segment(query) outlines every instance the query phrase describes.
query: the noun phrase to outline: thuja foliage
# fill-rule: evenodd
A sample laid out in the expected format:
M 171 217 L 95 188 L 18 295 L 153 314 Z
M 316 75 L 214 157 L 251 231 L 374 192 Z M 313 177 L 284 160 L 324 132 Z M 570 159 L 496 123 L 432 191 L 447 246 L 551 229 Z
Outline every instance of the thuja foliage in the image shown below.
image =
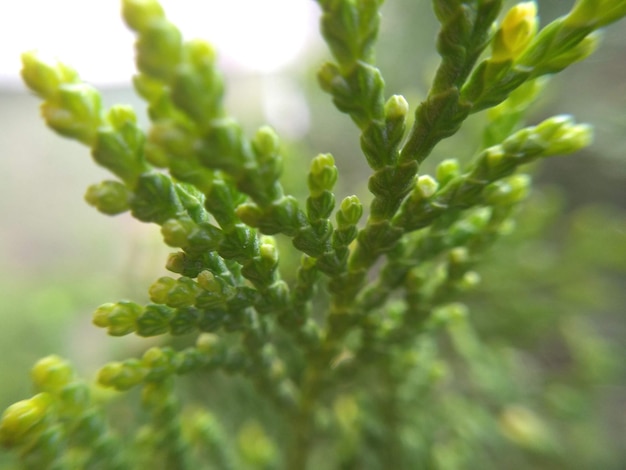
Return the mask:
M 66 64 L 44 61 L 35 53 L 24 53 L 22 78 L 42 100 L 42 117 L 55 132 L 88 146 L 95 161 L 115 177 L 87 188 L 86 201 L 107 216 L 129 211 L 138 220 L 159 225 L 165 244 L 176 249 L 165 262 L 172 275 L 159 278 L 149 288 L 149 304 L 123 300 L 99 306 L 92 322 L 112 336 L 162 337 L 161 346 L 152 346 L 141 356 L 103 365 L 94 384 L 79 377 L 69 362 L 55 355 L 40 360 L 31 371 L 37 394 L 6 409 L 0 424 L 0 443 L 16 455 L 24 468 L 52 469 L 211 468 L 442 468 L 559 468 L 573 452 L 527 403 L 528 397 L 510 377 L 515 360 L 480 343 L 463 296 L 480 282 L 475 265 L 498 237 L 510 232 L 516 209 L 529 193 L 531 178 L 518 169 L 542 158 L 571 154 L 591 143 L 591 128 L 562 114 L 524 128 L 524 113 L 541 91 L 548 77 L 589 56 L 598 45 L 598 30 L 626 16 L 625 0 L 577 0 L 569 13 L 540 28 L 534 2 L 521 3 L 504 12 L 501 0 L 432 0 L 435 15 L 441 25 L 436 45 L 441 60 L 428 93 L 411 118 L 406 98 L 388 91 L 374 55 L 383 0 L 320 0 L 321 31 L 333 57 L 317 74 L 320 86 L 359 129 L 362 154 L 371 169 L 367 195 L 351 195 L 338 202 L 333 191 L 339 177 L 335 161 L 347 156 L 321 153 L 313 158 L 302 182 L 309 190 L 305 201 L 285 192 L 280 180 L 284 154 L 279 136 L 267 125 L 249 136 L 224 106 L 224 84 L 212 46 L 201 40 L 185 41 L 155 0 L 122 0 L 123 19 L 137 35 L 135 89 L 146 102 L 151 126 L 140 130 L 134 110 L 123 104 L 104 109 L 99 93 Z M 454 135 L 471 115 L 488 109 L 482 145 L 468 164 L 451 158 L 439 162 L 433 175 L 420 174 L 420 167 L 440 141 Z M 222 408 L 230 393 L 240 397 L 245 418 L 229 422 Z M 102 394 L 102 387 L 129 394 L 120 420 L 120 398 Z M 299 256 L 297 272 L 285 273 L 280 261 Z

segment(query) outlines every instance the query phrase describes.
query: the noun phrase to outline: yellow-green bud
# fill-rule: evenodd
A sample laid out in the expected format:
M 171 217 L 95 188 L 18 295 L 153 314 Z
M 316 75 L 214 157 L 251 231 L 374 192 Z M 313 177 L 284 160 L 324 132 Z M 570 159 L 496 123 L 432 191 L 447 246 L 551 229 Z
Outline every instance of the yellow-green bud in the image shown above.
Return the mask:
M 191 39 L 185 46 L 191 63 L 197 66 L 211 66 L 215 63 L 217 56 L 215 49 L 210 43 L 200 39 Z
M 318 80 L 322 89 L 327 92 L 332 92 L 335 87 L 342 84 L 343 80 L 339 68 L 334 64 L 329 62 L 325 62 L 322 66 L 318 72 Z
M 503 150 L 501 146 L 495 146 L 485 150 L 485 156 L 487 163 L 490 168 L 497 168 L 501 165 L 504 158 L 506 154 L 504 150 Z
M 480 284 L 481 278 L 479 274 L 475 271 L 467 271 L 463 276 L 460 283 L 460 286 L 462 289 L 469 290 L 474 288 Z
M 423 175 L 418 177 L 417 183 L 417 187 L 420 193 L 424 198 L 428 198 L 435 194 L 439 186 L 437 182 L 434 178 L 429 175 Z
M 274 240 L 270 237 L 264 237 L 260 246 L 260 255 L 262 259 L 269 261 L 273 263 L 278 263 L 278 251 Z
M 96 139 L 98 128 L 101 124 L 101 97 L 97 90 L 89 85 L 82 83 L 69 83 L 60 85 L 55 100 L 43 102 L 41 109 L 42 114 L 47 124 L 61 135 L 73 138 L 82 142 L 91 147 Z
M 152 364 L 161 361 L 165 356 L 165 355 L 162 349 L 155 346 L 143 353 L 142 361 L 143 360 L 145 364 Z
M 363 213 L 363 207 L 357 196 L 351 195 L 343 199 L 340 205 L 340 210 L 338 211 L 336 216 L 338 223 L 340 229 L 357 224 Z
M 137 119 L 135 112 L 131 106 L 125 105 L 113 105 L 109 110 L 106 117 L 108 121 L 114 129 L 121 129 L 128 124 L 136 125 Z
M 492 60 L 498 62 L 503 62 L 509 60 L 513 60 L 522 53 L 536 34 L 538 25 L 537 12 L 537 7 L 535 1 L 530 1 L 517 4 L 509 10 L 502 23 L 495 35 L 492 44 Z
M 148 377 L 151 380 L 164 378 L 167 376 L 175 373 L 175 368 L 173 358 L 173 351 L 167 348 L 163 349 L 158 347 L 152 347 L 145 352 L 141 360 L 142 365 L 149 370 Z
M 135 303 L 127 301 L 119 301 L 111 310 L 108 316 L 108 334 L 114 336 L 123 336 L 134 332 L 136 328 L 136 320 L 143 311 L 143 307 Z
M 572 116 L 568 115 L 557 115 L 543 121 L 533 129 L 539 135 L 541 139 L 547 142 L 557 138 L 559 134 L 563 132 L 564 129 L 566 129 L 574 124 L 574 120 Z
M 428 175 L 423 175 L 418 177 L 413 190 L 411 197 L 414 201 L 418 201 L 423 199 L 427 199 L 435 194 L 439 186 L 436 180 L 432 176 Z
M 143 27 L 136 43 L 136 64 L 138 69 L 143 73 L 165 81 L 169 81 L 175 71 L 176 67 L 181 62 L 182 48 L 182 35 L 175 25 L 163 18 L 154 18 L 140 27 Z
M 147 371 L 143 368 L 138 360 L 129 360 L 124 363 L 120 362 L 112 362 L 102 367 L 98 373 L 97 379 L 99 384 L 105 387 L 112 387 L 118 390 L 127 390 L 137 385 L 143 381 Z
M 209 271 L 206 270 L 199 273 L 197 277 L 197 284 L 203 289 L 217 295 L 222 298 L 227 299 L 231 298 L 236 294 L 236 289 L 232 286 L 228 284 L 222 279 L 217 277 Z
M 39 391 L 55 392 L 61 389 L 70 383 L 74 377 L 74 372 L 69 363 L 58 356 L 54 355 L 50 355 L 38 361 L 34 366 L 31 372 L 31 376 L 35 385 Z
M 444 186 L 450 181 L 456 177 L 460 174 L 460 165 L 457 159 L 446 159 L 439 163 L 436 169 L 436 178 L 440 186 Z
M 0 421 L 0 444 L 4 446 L 10 447 L 21 444 L 27 439 L 29 434 L 42 431 L 40 425 L 45 421 L 48 411 L 52 405 L 52 396 L 47 393 L 41 393 L 29 399 L 17 402 L 7 408 L 4 412 Z
M 564 20 L 564 24 L 574 27 L 586 27 L 599 28 L 622 18 L 626 13 L 626 2 L 622 0 L 578 0 L 570 12 Z
M 534 130 L 547 147 L 542 153 L 543 156 L 573 153 L 589 145 L 593 138 L 593 133 L 592 129 L 589 125 L 581 124 L 574 124 L 573 119 L 569 116 L 562 115 L 547 119 L 537 126 Z
M 182 274 L 185 268 L 185 262 L 186 254 L 183 252 L 178 252 L 174 253 L 170 253 L 167 260 L 165 265 L 166 269 L 170 271 L 178 274 Z
M 108 215 L 115 215 L 128 211 L 131 194 L 130 190 L 123 184 L 117 181 L 106 180 L 100 183 L 89 186 L 84 197 L 88 204 L 94 207 L 99 211 Z
M 200 292 L 200 288 L 195 281 L 187 277 L 181 276 L 175 283 L 169 291 L 167 295 L 167 299 L 166 304 L 171 307 L 176 308 L 188 307 L 194 304 L 196 299 Z
M 109 325 L 109 316 L 117 304 L 112 303 L 106 303 L 97 308 L 93 314 L 92 320 L 93 324 L 99 327 L 103 328 L 107 328 Z
M 112 386 L 114 379 L 119 376 L 124 367 L 123 363 L 119 362 L 111 362 L 102 367 L 99 371 L 97 381 L 98 379 L 99 384 L 108 387 Z
M 247 202 L 239 205 L 235 211 L 238 218 L 243 222 L 250 227 L 258 227 L 263 217 L 263 212 L 259 206 L 251 202 Z
M 480 231 L 487 224 L 489 220 L 492 215 L 492 209 L 489 207 L 482 207 L 473 211 L 467 219 L 467 222 Z
M 159 3 L 155 0 L 123 0 L 122 5 L 122 14 L 125 21 L 130 28 L 136 31 L 140 32 L 146 28 L 149 23 L 159 18 L 164 18 L 164 12 Z
M 550 56 L 536 68 L 539 73 L 545 74 L 552 73 L 556 73 L 564 69 L 574 63 L 582 61 L 592 54 L 599 46 L 602 36 L 602 31 L 595 31 L 587 36 L 577 44 L 556 56 Z
M 161 233 L 166 244 L 172 247 L 184 248 L 188 246 L 188 238 L 192 231 L 196 226 L 193 221 L 186 219 L 170 219 L 163 224 L 161 228 Z
M 531 183 L 531 177 L 522 173 L 496 182 L 488 186 L 485 191 L 485 199 L 488 204 L 495 205 L 511 205 L 523 200 L 527 195 L 529 191 Z
M 152 302 L 159 304 L 166 304 L 171 290 L 173 289 L 177 282 L 174 278 L 163 276 L 151 285 L 149 289 L 149 295 Z
M 198 350 L 205 354 L 210 354 L 216 351 L 220 342 L 219 336 L 209 333 L 203 333 L 196 339 L 196 346 Z
M 34 51 L 24 53 L 21 57 L 23 66 L 21 73 L 23 79 L 29 88 L 43 98 L 53 98 L 61 84 L 76 82 L 78 78 L 77 73 L 72 69 L 62 64 L 55 61 L 48 62 L 42 59 L 38 53 Z
M 260 157 L 271 157 L 278 153 L 280 142 L 279 138 L 275 131 L 270 126 L 264 126 L 258 129 L 252 141 L 252 146 L 256 154 Z
M 394 95 L 389 98 L 385 104 L 384 109 L 385 118 L 388 120 L 399 120 L 404 119 L 407 115 L 409 111 L 409 105 L 406 99 L 401 95 Z
M 319 196 L 324 191 L 331 191 L 337 180 L 338 175 L 333 156 L 330 154 L 321 154 L 312 159 L 308 180 L 309 188 L 312 196 Z
M 210 292 L 214 292 L 216 293 L 221 292 L 221 286 L 219 282 L 214 275 L 214 274 L 207 270 L 206 270 L 199 273 L 197 277 L 197 281 L 199 286 L 206 290 Z
M 457 247 L 449 251 L 449 259 L 451 263 L 456 264 L 460 264 L 467 263 L 470 258 L 468 249 L 464 247 Z

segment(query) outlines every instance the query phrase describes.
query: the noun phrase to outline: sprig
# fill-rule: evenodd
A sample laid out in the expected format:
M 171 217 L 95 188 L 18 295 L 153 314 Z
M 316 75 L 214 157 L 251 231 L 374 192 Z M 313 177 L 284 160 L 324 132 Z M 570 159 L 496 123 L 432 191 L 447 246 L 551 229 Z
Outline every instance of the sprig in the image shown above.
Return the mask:
M 433 8 L 440 25 L 436 46 L 441 60 L 424 101 L 413 104 L 400 94 L 388 93 L 374 51 L 381 24 L 382 0 L 319 0 L 322 33 L 332 56 L 318 71 L 319 85 L 358 128 L 360 149 L 371 170 L 368 183 L 372 203 L 359 194 L 336 200 L 340 154 L 318 153 L 301 179 L 308 191 L 304 201 L 286 192 L 281 180 L 286 147 L 274 130 L 264 125 L 249 136 L 224 104 L 225 84 L 213 46 L 201 40 L 186 40 L 155 0 L 122 0 L 122 17 L 136 36 L 135 90 L 146 102 L 150 126 L 140 130 L 134 110 L 122 104 L 105 109 L 99 93 L 70 68 L 32 52 L 24 54 L 22 76 L 28 87 L 42 100 L 42 115 L 49 128 L 88 147 L 96 163 L 109 170 L 114 177 L 88 187 L 86 202 L 108 216 L 128 212 L 137 220 L 158 225 L 165 244 L 177 250 L 165 262 L 171 275 L 159 277 L 148 289 L 149 304 L 125 300 L 103 304 L 93 313 L 93 323 L 112 336 L 158 337 L 173 344 L 155 344 L 140 355 L 104 364 L 97 374 L 97 385 L 120 392 L 141 389 L 141 405 L 148 422 L 128 441 L 111 430 L 91 390 L 65 361 L 54 355 L 41 360 L 32 371 L 37 395 L 7 408 L 0 422 L 0 444 L 19 453 L 25 468 L 136 468 L 162 463 L 167 468 L 197 468 L 209 461 L 218 468 L 305 468 L 323 436 L 334 436 L 343 467 L 366 468 L 376 456 L 395 468 L 418 465 L 463 468 L 464 428 L 457 405 L 478 420 L 471 432 L 500 429 L 506 438 L 519 441 L 523 423 L 539 423 L 525 407 L 508 403 L 498 386 L 505 360 L 481 359 L 482 347 L 471 329 L 462 295 L 481 283 L 477 265 L 485 251 L 511 229 L 516 210 L 529 191 L 532 179 L 519 168 L 541 159 L 573 153 L 591 144 L 592 129 L 562 114 L 533 125 L 524 124 L 526 112 L 550 76 L 587 57 L 596 48 L 599 29 L 626 16 L 626 1 L 578 0 L 569 13 L 540 29 L 535 1 L 518 3 L 500 17 L 502 0 L 434 0 Z M 220 406 L 186 412 L 178 376 L 208 377 L 209 388 L 220 380 L 222 371 L 253 387 L 260 404 L 273 404 L 249 420 L 221 425 Z M 433 175 L 420 174 L 420 167 L 442 140 L 456 134 L 470 115 L 488 109 L 482 143 L 467 164 L 450 157 L 439 162 Z M 468 379 L 482 383 L 476 389 L 502 408 L 490 413 L 460 397 L 463 389 L 446 370 L 459 366 L 439 338 L 447 333 L 459 358 L 470 363 Z M 458 417 L 460 429 L 447 438 L 437 426 Z M 290 253 L 300 258 L 295 274 L 287 273 L 285 259 Z M 189 395 L 216 398 L 204 388 Z M 415 109 L 415 121 L 410 125 L 409 110 Z M 433 399 L 440 392 L 453 400 Z M 494 380 L 485 367 L 500 373 Z

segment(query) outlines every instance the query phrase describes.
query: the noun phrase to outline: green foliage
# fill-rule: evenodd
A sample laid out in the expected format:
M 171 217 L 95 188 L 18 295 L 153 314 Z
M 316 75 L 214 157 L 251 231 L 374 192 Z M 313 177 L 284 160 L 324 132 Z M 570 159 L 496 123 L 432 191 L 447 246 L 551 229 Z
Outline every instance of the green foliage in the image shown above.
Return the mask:
M 569 14 L 539 29 L 535 2 L 521 3 L 503 14 L 501 0 L 433 0 L 434 13 L 441 25 L 436 45 L 441 61 L 425 100 L 417 105 L 412 123 L 407 99 L 397 93 L 388 97 L 374 52 L 381 21 L 381 0 L 317 0 L 322 11 L 321 31 L 333 57 L 317 73 L 320 86 L 359 129 L 362 153 L 371 170 L 367 186 L 373 198 L 364 208 L 364 195 L 351 195 L 338 202 L 334 190 L 341 176 L 331 153 L 315 155 L 302 182 L 309 192 L 304 202 L 286 192 L 281 181 L 285 145 L 271 128 L 263 126 L 250 138 L 223 105 L 224 85 L 213 48 L 201 40 L 186 41 L 153 0 L 122 0 L 123 18 L 137 36 L 135 90 L 146 101 L 151 128 L 141 131 L 133 110 L 120 104 L 104 110 L 98 91 L 85 84 L 67 65 L 43 62 L 35 53 L 24 53 L 22 75 L 27 85 L 43 100 L 42 115 L 50 128 L 89 147 L 95 161 L 118 178 L 90 186 L 84 199 L 108 216 L 128 211 L 138 220 L 159 225 L 165 244 L 180 251 L 171 254 L 165 265 L 176 277 L 162 276 L 149 287 L 150 304 L 122 300 L 99 306 L 92 322 L 112 336 L 161 337 L 143 355 L 103 365 L 93 386 L 79 378 L 67 361 L 52 355 L 36 363 L 32 375 L 37 395 L 8 407 L 0 423 L 0 444 L 16 453 L 23 468 L 179 468 L 427 468 L 608 468 L 612 463 L 595 448 L 579 446 L 590 412 L 584 411 L 591 374 L 614 370 L 610 347 L 593 335 L 576 315 L 565 317 L 522 292 L 541 276 L 531 264 L 521 285 L 506 263 L 520 251 L 533 256 L 540 227 L 547 227 L 555 214 L 536 213 L 551 205 L 547 199 L 534 203 L 521 216 L 520 231 L 488 254 L 495 241 L 511 230 L 518 207 L 530 192 L 531 178 L 519 168 L 537 160 L 574 153 L 591 143 L 591 128 L 561 114 L 524 128 L 524 113 L 543 89 L 545 78 L 587 57 L 597 45 L 597 30 L 626 16 L 626 1 L 578 0 Z M 482 146 L 467 164 L 451 158 L 439 162 L 433 176 L 418 172 L 439 142 L 457 133 L 470 115 L 487 109 Z M 571 356 L 573 377 L 528 377 L 519 345 L 539 336 L 558 340 Z M 140 404 L 126 405 L 137 417 L 133 425 L 115 423 L 119 401 L 101 389 L 120 391 L 141 390 Z M 498 342 L 505 304 L 518 334 L 510 344 Z M 567 249 L 586 253 L 592 261 L 602 246 L 581 235 Z M 567 250 L 546 271 L 554 280 L 566 279 Z M 247 397 L 233 417 L 221 410 L 229 395 Z M 483 288 L 475 266 L 482 257 L 491 257 Z M 298 256 L 300 260 L 294 273 L 279 268 Z M 562 420 L 580 428 L 580 433 L 563 429 Z M 626 263 L 616 259 L 613 268 L 624 271 Z M 480 336 L 489 330 L 491 342 Z

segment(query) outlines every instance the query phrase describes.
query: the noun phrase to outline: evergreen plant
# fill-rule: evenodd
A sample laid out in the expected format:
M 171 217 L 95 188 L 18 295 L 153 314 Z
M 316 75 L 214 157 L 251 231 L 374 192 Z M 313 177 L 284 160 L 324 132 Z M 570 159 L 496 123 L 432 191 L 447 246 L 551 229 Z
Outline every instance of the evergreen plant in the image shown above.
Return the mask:
M 0 423 L 0 442 L 25 469 L 336 469 L 579 468 L 599 467 L 594 453 L 571 447 L 575 440 L 542 414 L 576 413 L 575 392 L 562 385 L 541 401 L 534 386 L 518 376 L 520 356 L 482 341 L 464 300 L 480 281 L 477 264 L 498 238 L 511 232 L 513 216 L 530 191 L 531 179 L 522 167 L 536 160 L 573 153 L 591 144 L 592 129 L 563 114 L 526 126 L 524 114 L 543 89 L 547 78 L 588 57 L 598 45 L 600 29 L 626 16 L 626 0 L 577 0 L 569 13 L 540 28 L 535 2 L 522 2 L 503 12 L 503 0 L 432 0 L 440 28 L 436 45 L 441 60 L 425 100 L 415 104 L 387 89 L 375 56 L 383 0 L 319 0 L 322 34 L 333 56 L 317 74 L 320 86 L 359 130 L 362 155 L 371 169 L 367 194 L 350 195 L 339 202 L 333 190 L 340 176 L 334 162 L 347 156 L 321 153 L 313 158 L 302 184 L 308 186 L 306 201 L 286 192 L 280 179 L 285 152 L 280 137 L 267 125 L 249 136 L 224 105 L 224 80 L 216 65 L 216 51 L 204 40 L 185 40 L 155 0 L 122 0 L 123 19 L 137 37 L 135 91 L 145 100 L 151 126 L 142 131 L 132 108 L 121 104 L 105 109 L 99 93 L 62 62 L 47 62 L 31 51 L 23 55 L 22 78 L 42 101 L 41 114 L 51 130 L 87 145 L 95 162 L 112 172 L 113 178 L 87 188 L 86 202 L 108 216 L 128 211 L 140 221 L 159 225 L 165 244 L 175 249 L 165 263 L 172 276 L 160 277 L 149 288 L 150 304 L 121 300 L 96 307 L 92 322 L 112 336 L 163 337 L 141 356 L 107 363 L 99 370 L 95 384 L 78 376 L 69 361 L 55 355 L 43 358 L 31 369 L 36 394 L 7 408 Z M 441 141 L 456 134 L 471 115 L 487 111 L 481 147 L 469 163 L 450 158 L 439 162 L 433 175 L 421 174 L 420 167 Z M 231 420 L 222 403 L 230 403 L 229 393 L 241 398 L 239 418 Z M 581 332 L 570 335 L 573 350 L 594 349 Z M 294 274 L 281 269 L 281 260 L 300 258 Z M 102 387 L 128 394 L 103 395 Z M 521 234 L 533 236 L 532 226 L 524 225 Z

